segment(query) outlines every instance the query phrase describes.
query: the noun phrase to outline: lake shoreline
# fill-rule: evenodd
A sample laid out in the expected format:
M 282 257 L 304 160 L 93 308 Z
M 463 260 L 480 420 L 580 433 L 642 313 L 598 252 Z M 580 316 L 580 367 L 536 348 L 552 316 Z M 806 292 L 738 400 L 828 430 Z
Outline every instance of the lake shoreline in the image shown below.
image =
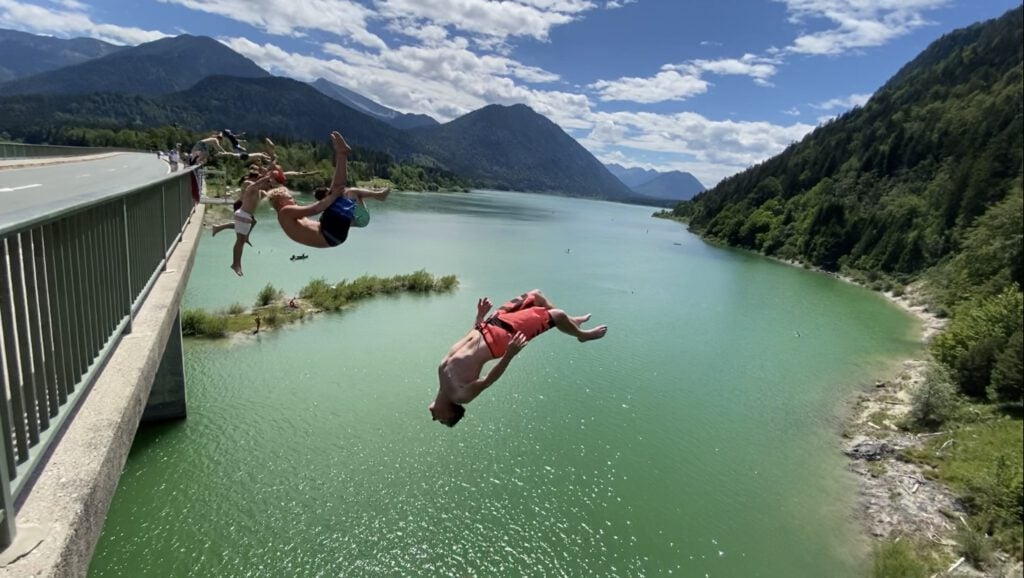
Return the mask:
M 899 425 L 911 409 L 913 392 L 924 383 L 927 369 L 932 360 L 928 348 L 931 340 L 945 329 L 949 319 L 939 317 L 926 307 L 921 282 L 906 287 L 900 294 L 889 291 L 877 291 L 887 300 L 915 318 L 919 324 L 922 349 L 918 355 L 898 361 L 894 369 L 870 380 L 871 384 L 841 401 L 840 424 L 841 451 L 848 459 L 847 468 L 856 478 L 855 510 L 852 515 L 864 534 L 874 543 L 888 540 L 909 539 L 915 543 L 930 543 L 948 555 L 951 566 L 958 561 L 955 519 L 965 520 L 968 515 L 957 496 L 949 487 L 925 475 L 922 466 L 902 459 L 905 452 L 921 447 L 936 434 L 908 432 Z M 808 269 L 857 286 L 865 286 L 849 276 L 812 267 Z M 804 263 L 773 258 L 788 265 L 807 268 Z

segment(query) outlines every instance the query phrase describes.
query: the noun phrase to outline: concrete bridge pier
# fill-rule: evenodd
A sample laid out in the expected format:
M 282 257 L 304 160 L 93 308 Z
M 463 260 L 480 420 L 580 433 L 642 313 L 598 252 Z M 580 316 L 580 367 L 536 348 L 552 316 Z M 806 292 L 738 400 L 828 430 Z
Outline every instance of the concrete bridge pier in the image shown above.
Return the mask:
M 143 414 L 140 423 L 147 423 L 183 419 L 187 416 L 186 403 L 186 384 L 183 357 L 183 346 L 181 326 L 181 314 L 179 310 L 174 320 Z

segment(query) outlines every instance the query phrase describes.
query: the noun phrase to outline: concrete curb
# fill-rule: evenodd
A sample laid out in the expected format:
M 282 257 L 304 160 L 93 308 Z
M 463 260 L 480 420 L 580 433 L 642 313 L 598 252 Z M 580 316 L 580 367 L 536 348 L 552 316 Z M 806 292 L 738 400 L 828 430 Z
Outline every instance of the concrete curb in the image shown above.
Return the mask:
M 111 502 L 128 455 L 182 299 L 203 230 L 202 223 L 205 207 L 198 204 L 179 244 L 134 320 L 132 332 L 123 338 L 67 427 L 17 514 L 18 535 L 12 549 L 18 547 L 23 534 L 39 544 L 20 544 L 28 552 L 0 569 L 0 578 L 48 577 L 61 578 L 86 575 Z M 39 532 L 28 531 L 35 526 L 46 537 L 38 542 Z

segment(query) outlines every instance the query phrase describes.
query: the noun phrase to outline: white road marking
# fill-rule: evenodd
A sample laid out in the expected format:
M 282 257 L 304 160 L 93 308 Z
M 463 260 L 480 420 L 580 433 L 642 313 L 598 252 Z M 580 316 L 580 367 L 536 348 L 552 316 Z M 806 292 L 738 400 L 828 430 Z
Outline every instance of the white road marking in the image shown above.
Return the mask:
M 9 188 L 0 188 L 0 192 L 12 192 L 21 190 L 26 189 L 38 187 L 42 186 L 42 184 L 33 184 L 27 185 L 17 187 Z
M 91 176 L 91 174 L 84 174 L 80 175 L 77 175 L 76 178 L 83 178 Z

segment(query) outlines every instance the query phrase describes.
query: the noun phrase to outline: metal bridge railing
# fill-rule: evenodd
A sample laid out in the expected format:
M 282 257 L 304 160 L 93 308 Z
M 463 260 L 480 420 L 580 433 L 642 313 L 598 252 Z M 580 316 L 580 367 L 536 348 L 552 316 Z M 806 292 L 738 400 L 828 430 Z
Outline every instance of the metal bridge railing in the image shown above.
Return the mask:
M 134 315 L 166 265 L 166 259 L 177 244 L 194 208 L 192 170 L 185 170 L 143 187 L 0 228 L 0 393 L 0 436 L 4 448 L 0 466 L 0 551 L 11 543 L 14 537 L 16 513 L 13 506 L 57 433 L 100 371 L 122 335 L 130 332 Z
M 142 152 L 130 149 L 110 147 L 89 147 L 46 145 L 38 145 L 8 142 L 0 142 L 0 160 L 52 157 L 75 156 L 91 154 L 99 154 L 111 152 Z

